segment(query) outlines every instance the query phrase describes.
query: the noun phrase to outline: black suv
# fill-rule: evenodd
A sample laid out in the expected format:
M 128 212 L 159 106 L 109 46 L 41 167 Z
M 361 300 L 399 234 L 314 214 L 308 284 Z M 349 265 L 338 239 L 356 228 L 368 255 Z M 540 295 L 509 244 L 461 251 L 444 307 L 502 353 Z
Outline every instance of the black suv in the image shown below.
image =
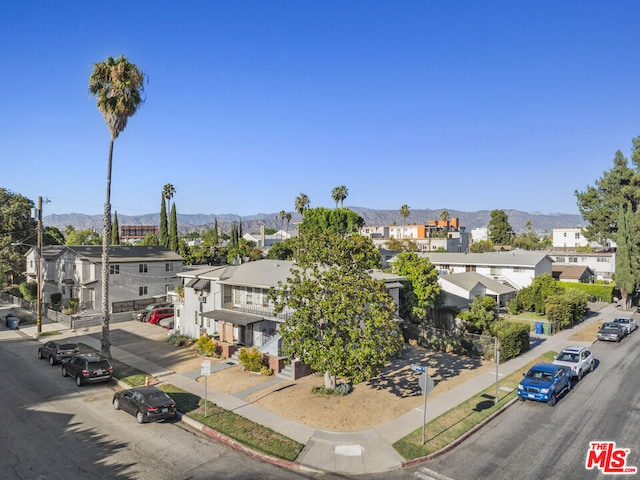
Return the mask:
M 47 359 L 51 366 L 52 365 L 72 356 L 72 355 L 80 353 L 78 345 L 74 343 L 63 343 L 55 341 L 48 341 L 38 348 L 38 359 Z
M 107 358 L 99 354 L 76 354 L 71 357 L 62 363 L 62 373 L 63 377 L 70 376 L 74 377 L 78 386 L 88 383 L 93 383 L 97 382 L 108 381 L 112 379 L 113 369 Z

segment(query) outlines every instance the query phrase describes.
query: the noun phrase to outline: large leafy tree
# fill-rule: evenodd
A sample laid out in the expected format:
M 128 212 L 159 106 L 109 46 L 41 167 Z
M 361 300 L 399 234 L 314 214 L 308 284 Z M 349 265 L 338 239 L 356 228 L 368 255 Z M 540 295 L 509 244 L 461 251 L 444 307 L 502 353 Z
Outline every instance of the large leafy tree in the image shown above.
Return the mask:
M 336 204 L 336 208 L 338 208 L 338 204 L 340 204 L 340 207 L 343 207 L 343 201 L 347 198 L 348 194 L 348 189 L 345 185 L 341 185 L 332 189 L 332 193 L 331 195 Z
M 629 206 L 632 212 L 638 212 L 638 206 L 640 202 L 640 136 L 633 139 L 633 149 L 631 159 L 633 167 L 628 166 L 628 161 L 620 150 L 616 151 L 613 161 L 613 167 L 609 170 L 604 172 L 602 177 L 595 182 L 595 186 L 589 186 L 582 192 L 575 192 L 579 209 L 582 216 L 589 224 L 583 231 L 586 238 L 604 244 L 610 239 L 615 240 L 618 229 L 618 221 L 620 217 L 620 210 L 625 206 Z
M 76 245 L 99 245 L 102 243 L 102 239 L 96 231 L 92 229 L 85 229 L 81 230 L 74 230 L 70 231 L 66 238 L 66 244 L 71 246 Z
M 358 228 L 362 227 L 365 223 L 363 218 L 355 212 L 347 208 L 340 208 L 333 210 L 322 207 L 306 210 L 303 221 L 300 228 L 301 234 L 311 233 L 311 234 L 328 231 L 341 235 L 357 232 Z
M 546 303 L 549 296 L 562 294 L 564 290 L 552 276 L 551 274 L 545 273 L 533 279 L 532 283 L 527 287 L 521 289 L 517 294 L 517 300 L 520 306 L 525 310 L 533 310 L 537 313 L 544 314 L 546 310 Z
M 108 157 L 106 185 L 106 194 L 103 218 L 101 281 L 102 296 L 101 301 L 101 316 L 102 330 L 101 349 L 103 354 L 111 358 L 111 342 L 109 324 L 109 241 L 111 222 L 111 184 L 113 149 L 115 140 L 125 129 L 129 118 L 135 114 L 144 102 L 144 87 L 145 75 L 137 66 L 129 62 L 127 58 L 121 55 L 116 58 L 108 57 L 105 61 L 94 64 L 89 80 L 89 91 L 91 95 L 97 98 L 97 106 L 101 113 L 111 134 Z
M 507 214 L 502 210 L 496 210 L 498 209 L 490 211 L 490 220 L 488 226 L 489 238 L 494 244 L 507 245 L 512 243 L 513 229 L 509 223 Z
M 31 218 L 31 210 L 35 204 L 28 198 L 0 187 L 0 284 L 12 283 L 16 281 L 15 277 L 25 271 L 26 263 L 25 254 L 30 247 L 26 245 L 12 245 L 12 243 L 21 243 L 35 245 L 37 240 L 37 222 Z
M 497 318 L 496 308 L 497 304 L 496 300 L 491 297 L 485 296 L 476 296 L 473 300 L 469 311 L 460 313 L 460 317 L 464 322 L 465 329 L 471 333 L 494 335 L 495 322 Z
M 48 226 L 43 229 L 43 236 L 42 241 L 43 245 L 65 245 L 65 238 L 63 233 L 57 228 L 53 226 Z
M 376 260 L 375 247 L 370 239 L 357 234 L 345 236 L 325 232 L 318 235 L 306 235 L 301 238 L 301 252 L 291 271 L 292 275 L 278 293 L 276 300 L 276 310 L 291 309 L 293 313 L 280 329 L 286 354 L 292 358 L 299 358 L 317 371 L 325 372 L 325 384 L 327 388 L 334 388 L 337 376 L 354 383 L 370 380 L 401 349 L 403 340 L 395 319 L 395 305 L 383 282 L 375 279 L 369 273 Z
M 406 277 L 405 286 L 400 292 L 400 316 L 415 323 L 420 323 L 427 319 L 428 312 L 441 304 L 442 298 L 442 292 L 438 280 L 438 273 L 434 265 L 426 258 L 421 258 L 414 252 L 405 252 L 398 254 L 392 266 L 392 271 L 396 274 Z

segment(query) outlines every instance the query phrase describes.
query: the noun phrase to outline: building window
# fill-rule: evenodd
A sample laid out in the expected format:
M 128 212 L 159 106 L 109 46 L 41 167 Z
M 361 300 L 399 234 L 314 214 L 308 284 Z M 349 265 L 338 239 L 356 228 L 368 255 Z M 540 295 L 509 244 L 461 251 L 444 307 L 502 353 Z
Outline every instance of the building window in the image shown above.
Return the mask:
M 581 237 L 580 233 L 575 233 L 575 239 L 580 239 L 580 235 Z
M 73 267 L 73 272 L 71 273 L 75 274 L 77 273 L 76 266 L 76 264 L 74 264 Z
M 65 269 L 66 265 L 64 264 L 62 264 L 61 268 L 61 272 L 64 273 L 65 273 Z M 32 260 L 31 262 L 31 266 L 32 268 L 34 263 Z
M 599 262 L 605 262 L 605 263 L 609 262 L 609 257 L 605 257 L 599 256 L 596 261 Z
M 563 237 L 567 238 L 565 237 L 567 237 L 567 233 L 565 231 L 563 234 Z
M 165 264 L 166 272 L 172 272 L 174 270 L 173 263 L 167 263 Z
M 148 287 L 146 286 L 140 286 L 139 289 L 139 296 L 143 296 L 148 294 Z
M 148 271 L 148 265 L 146 264 L 139 264 L 139 273 L 147 273 Z
M 110 264 L 109 268 L 110 270 L 110 274 L 118 274 L 120 273 L 118 264 Z
M 251 287 L 247 288 L 246 299 L 246 304 L 251 305 L 253 304 L 253 289 L 254 288 Z
M 241 288 L 239 287 L 234 287 L 234 303 L 236 304 L 240 304 L 241 302 Z
M 576 257 L 568 257 L 568 263 L 578 263 L 578 258 Z

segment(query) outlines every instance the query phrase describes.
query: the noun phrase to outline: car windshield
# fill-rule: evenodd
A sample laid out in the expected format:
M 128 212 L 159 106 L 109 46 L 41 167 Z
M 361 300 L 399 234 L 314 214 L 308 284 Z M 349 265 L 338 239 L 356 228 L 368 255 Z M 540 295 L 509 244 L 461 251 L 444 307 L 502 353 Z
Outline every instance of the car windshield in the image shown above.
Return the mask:
M 62 350 L 73 350 L 77 348 L 78 347 L 74 344 L 63 344 L 58 347 Z
M 91 362 L 94 368 L 99 369 L 107 369 L 107 371 L 110 367 L 110 365 L 107 360 L 101 360 L 103 361 L 99 361 Z
M 615 323 L 605 323 L 602 328 L 607 329 L 617 329 L 618 327 L 619 326 Z
M 553 375 L 549 372 L 537 370 L 530 370 L 527 374 L 528 378 L 544 380 L 549 381 L 551 381 Z
M 570 362 L 578 362 L 579 356 L 575 353 L 564 352 L 559 355 L 557 359 L 561 361 Z
M 618 319 L 614 320 L 615 322 L 620 323 L 629 323 L 629 319 Z

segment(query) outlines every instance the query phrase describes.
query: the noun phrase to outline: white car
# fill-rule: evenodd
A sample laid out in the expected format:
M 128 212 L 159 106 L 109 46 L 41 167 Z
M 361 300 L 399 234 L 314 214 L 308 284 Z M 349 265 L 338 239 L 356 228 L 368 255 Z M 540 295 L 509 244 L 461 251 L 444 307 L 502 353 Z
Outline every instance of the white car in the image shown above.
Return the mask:
M 587 348 L 578 346 L 571 346 L 562 350 L 554 359 L 553 364 L 568 367 L 570 370 L 571 376 L 576 377 L 580 381 L 585 374 L 593 370 L 595 366 L 595 361 L 591 352 Z
M 638 328 L 637 322 L 634 319 L 621 317 L 622 318 L 616 318 L 612 321 L 620 324 L 626 335 L 630 334 L 632 332 Z

